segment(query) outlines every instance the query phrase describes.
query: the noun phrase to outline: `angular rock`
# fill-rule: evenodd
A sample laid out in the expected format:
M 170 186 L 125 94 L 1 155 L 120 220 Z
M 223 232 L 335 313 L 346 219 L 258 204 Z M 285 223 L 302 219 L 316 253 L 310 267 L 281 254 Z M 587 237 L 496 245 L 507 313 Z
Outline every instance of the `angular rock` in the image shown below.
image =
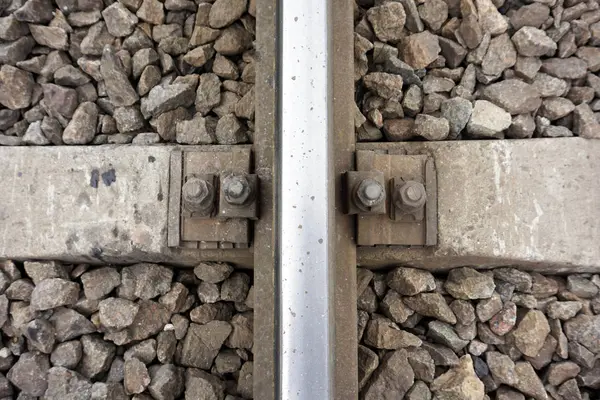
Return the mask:
M 76 372 L 60 366 L 54 366 L 48 372 L 48 387 L 43 397 L 49 400 L 74 400 L 90 398 L 92 390 L 92 383 Z
M 508 23 L 505 18 L 501 15 L 496 6 L 491 0 L 475 0 L 478 12 L 479 22 L 484 32 L 488 32 L 493 36 L 499 35 L 505 32 L 508 28 Z
M 471 118 L 467 125 L 467 132 L 474 137 L 481 137 L 502 138 L 504 130 L 508 129 L 512 122 L 510 114 L 501 108 L 490 102 L 485 100 L 477 100 L 475 103 Z
M 382 301 L 380 305 L 382 312 L 389 318 L 393 321 L 397 323 L 401 323 L 405 322 L 408 317 L 414 313 L 414 311 L 408 308 L 403 302 L 401 296 L 397 292 L 393 290 L 389 290 Z
M 581 314 L 564 323 L 565 333 L 568 339 L 584 346 L 592 352 L 597 354 L 600 353 L 600 315 L 593 316 Z
M 12 110 L 16 110 L 28 107 L 31 102 L 34 83 L 33 77 L 30 73 L 9 65 L 3 65 L 0 69 L 0 104 Z
M 524 394 L 532 397 L 537 400 L 548 400 L 548 396 L 540 379 L 529 362 L 523 361 L 515 363 L 515 370 L 518 377 L 518 381 L 513 386 Z
M 454 324 L 457 322 L 456 317 L 441 294 L 437 293 L 421 293 L 414 296 L 407 297 L 403 299 L 406 305 L 416 312 L 422 315 L 438 319 L 449 324 Z
M 209 18 L 209 25 L 213 28 L 219 29 L 227 26 L 239 19 L 247 10 L 247 0 L 217 0 L 210 9 Z
M 406 350 L 403 349 L 387 353 L 382 359 L 380 367 L 374 372 L 370 381 L 364 389 L 364 400 L 376 400 L 388 398 L 394 398 L 401 399 L 408 391 L 414 383 L 414 374 L 412 370 L 408 365 Z
M 372 374 L 377 368 L 379 365 L 379 359 L 376 353 L 364 346 L 360 345 L 358 347 L 358 382 L 359 389 L 362 389 L 368 381 Z
M 179 107 L 188 107 L 194 102 L 195 92 L 195 87 L 187 84 L 169 84 L 171 85 L 163 86 L 159 85 L 151 89 L 147 97 L 142 99 L 141 106 L 141 111 L 145 118 L 152 116 L 155 117 L 167 111 L 173 110 Z
M 396 42 L 403 38 L 402 31 L 406 21 L 406 13 L 401 3 L 389 2 L 376 7 L 370 8 L 367 12 L 367 18 L 371 24 L 376 35 L 379 40 L 385 42 Z
M 71 120 L 68 124 L 63 132 L 63 136 L 62 138 L 65 144 L 87 144 L 92 141 L 96 133 L 96 127 L 98 116 L 98 108 L 95 103 L 89 102 L 84 102 L 79 105 L 75 111 Z
M 129 106 L 138 101 L 139 97 L 137 93 L 131 84 L 121 61 L 116 54 L 114 49 L 110 46 L 105 46 L 102 52 L 102 58 L 100 70 L 105 83 L 106 91 L 113 106 L 117 107 L 122 106 Z
M 585 77 L 587 70 L 587 62 L 576 57 L 563 58 L 565 59 L 557 58 L 552 58 L 543 60 L 541 71 L 560 79 L 577 79 Z
M 413 68 L 418 69 L 424 68 L 436 60 L 441 50 L 437 36 L 434 35 L 427 31 L 407 36 L 402 42 L 401 51 L 403 61 L 412 66 Z
M 125 361 L 124 368 L 124 386 L 127 394 L 137 394 L 142 393 L 151 382 L 151 378 L 145 365 L 141 361 L 136 358 L 132 358 Z
M 20 21 L 34 23 L 46 23 L 53 19 L 53 8 L 52 3 L 48 0 L 27 0 L 23 5 L 14 12 L 14 17 Z
M 85 334 L 95 332 L 96 328 L 91 322 L 82 315 L 73 309 L 61 307 L 62 308 L 55 309 L 50 320 L 54 326 L 56 334 L 56 339 L 60 342 L 70 340 Z
M 141 5 L 136 13 L 137 17 L 142 20 L 150 23 L 154 25 L 160 25 L 164 22 L 165 14 L 162 3 L 157 0 L 143 0 Z
M 401 329 L 394 323 L 386 318 L 381 317 L 377 317 L 370 320 L 367 326 L 364 339 L 365 343 L 379 349 L 396 350 L 396 349 L 414 346 L 420 346 L 422 342 L 419 338 L 412 334 Z
M 537 110 L 540 106 L 542 102 L 539 91 L 534 86 L 517 79 L 509 79 L 487 86 L 481 93 L 481 99 L 489 101 L 504 109 L 513 115 L 523 114 Z
M 185 400 L 199 399 L 203 399 L 207 400 L 212 399 L 216 399 L 220 400 L 225 398 L 225 383 L 215 376 L 201 370 L 194 368 L 189 368 L 186 370 L 185 385 Z
M 190 324 L 186 335 L 182 345 L 180 364 L 185 366 L 206 369 L 210 368 L 221 347 L 233 329 L 230 324 L 224 321 L 211 321 L 204 325 Z
M 170 290 L 173 273 L 171 269 L 157 264 L 143 263 L 121 269 L 121 287 L 119 287 L 119 296 L 134 300 L 138 298 L 146 300 L 152 299 L 166 293 Z
M 445 1 L 441 0 L 432 0 L 426 2 L 422 4 L 418 7 L 419 14 L 421 19 L 430 30 L 435 31 L 440 30 L 443 24 L 448 17 L 448 5 Z
M 439 118 L 425 114 L 418 114 L 415 119 L 414 123 L 413 132 L 417 135 L 431 141 L 438 141 L 446 139 L 449 134 L 449 122 L 444 118 Z
M 115 2 L 103 10 L 102 13 L 103 18 L 106 23 L 107 30 L 112 36 L 119 37 L 129 36 L 133 32 L 135 27 L 138 22 L 138 17 L 127 9 L 121 2 Z
M 66 305 L 72 305 L 76 303 L 79 295 L 79 287 L 77 283 L 58 278 L 53 278 L 51 279 L 47 279 L 39 283 L 32 292 L 31 301 L 31 307 L 35 310 L 46 310 Z
M 380 72 L 374 72 L 366 75 L 363 79 L 364 86 L 371 90 L 379 96 L 388 99 L 401 99 L 402 95 L 402 91 L 403 81 L 401 76 Z
M 148 387 L 149 392 L 156 400 L 173 400 L 180 397 L 184 389 L 183 374 L 183 370 L 180 368 L 172 364 L 166 364 L 159 367 L 152 377 L 151 383 Z
M 50 357 L 51 364 L 55 367 L 63 367 L 67 369 L 75 369 L 81 358 L 82 354 L 82 346 L 80 341 L 75 340 L 73 341 L 64 342 L 58 344 L 52 353 Z
M 535 357 L 543 347 L 546 337 L 550 332 L 550 328 L 547 319 L 541 311 L 537 310 L 529 310 L 513 332 L 516 347 L 524 354 L 530 357 Z
M 118 271 L 114 268 L 108 267 L 103 268 L 99 268 L 82 274 L 81 279 L 85 296 L 89 299 L 98 300 L 106 297 L 115 288 L 121 284 L 121 277 Z
M 234 56 L 242 53 L 249 48 L 252 44 L 253 37 L 242 25 L 236 22 L 223 30 L 221 34 L 214 44 L 214 49 L 219 53 L 226 56 Z
M 494 291 L 495 285 L 493 278 L 489 275 L 477 272 L 476 270 L 469 268 L 457 268 L 450 271 L 444 286 L 445 290 L 455 298 L 467 300 L 474 299 L 483 299 L 491 297 Z
M 600 124 L 594 115 L 589 105 L 584 102 L 576 107 L 574 111 L 573 132 L 578 136 L 590 139 L 596 139 L 600 138 Z
M 384 120 L 384 124 L 383 129 L 385 136 L 387 140 L 392 142 L 399 141 L 404 141 L 414 137 L 413 126 L 414 128 L 414 120 L 409 118 L 403 118 L 401 119 L 388 119 Z
M 443 101 L 440 108 L 441 114 L 449 123 L 449 138 L 453 139 L 458 137 L 466 126 L 471 116 L 473 108 L 472 103 L 468 100 L 461 97 L 454 97 L 454 98 Z
M 26 36 L 18 39 L 14 41 L 0 44 L 0 63 L 4 64 L 13 65 L 20 62 L 25 60 L 35 45 L 35 42 L 32 37 Z
M 43 353 L 49 354 L 52 352 L 55 342 L 55 331 L 53 325 L 46 320 L 40 319 L 35 319 L 28 323 L 25 328 L 24 335 L 28 340 L 31 347 Z
M 482 400 L 485 393 L 483 381 L 482 383 L 474 372 L 472 360 L 470 356 L 463 356 L 459 361 L 458 365 L 450 369 L 445 373 L 437 377 L 431 385 L 431 390 L 439 400 L 452 400 L 460 398 L 466 400 Z
M 501 310 L 491 318 L 489 322 L 490 330 L 497 335 L 503 336 L 512 330 L 516 323 L 517 317 L 517 308 L 514 302 L 506 302 L 503 306 Z
M 489 369 L 497 383 L 513 386 L 518 382 L 519 378 L 515 369 L 515 364 L 509 356 L 498 352 L 493 351 L 486 353 L 486 359 Z
M 428 325 L 428 329 L 427 336 L 433 341 L 441 344 L 446 346 L 450 348 L 457 353 L 469 344 L 469 341 L 461 339 L 456 333 L 451 325 L 445 323 L 440 321 L 431 321 Z
M 80 373 L 84 376 L 90 379 L 94 379 L 101 374 L 108 371 L 115 355 L 116 347 L 114 344 L 107 342 L 94 335 L 85 335 L 81 338 L 82 350 L 82 357 L 77 370 Z
M 508 34 L 503 34 L 492 39 L 481 63 L 481 72 L 486 75 L 497 76 L 501 74 L 505 70 L 514 66 L 517 60 L 517 52 Z
M 413 268 L 407 268 L 401 267 L 395 269 L 388 274 L 386 280 L 389 287 L 399 293 L 406 296 L 410 296 L 418 294 L 422 292 L 433 291 L 436 287 L 434 277 L 430 272 Z
M 126 299 L 116 298 L 107 298 L 109 299 L 102 300 L 99 305 L 99 320 L 102 325 L 110 330 L 121 330 L 132 325 L 139 310 L 139 306 L 131 301 Z
M 34 39 L 39 45 L 59 50 L 67 50 L 69 46 L 68 35 L 66 31 L 58 27 L 51 27 L 40 25 L 36 25 L 30 24 L 29 28 Z
M 519 54 L 526 57 L 552 56 L 557 49 L 557 44 L 550 38 L 546 34 L 543 30 L 529 26 L 525 26 L 519 30 L 512 36 L 512 40 Z
M 29 352 L 21 354 L 17 361 L 8 372 L 6 376 L 11 383 L 27 395 L 34 396 L 43 396 L 48 386 L 47 378 L 50 367 L 47 355 L 35 352 Z

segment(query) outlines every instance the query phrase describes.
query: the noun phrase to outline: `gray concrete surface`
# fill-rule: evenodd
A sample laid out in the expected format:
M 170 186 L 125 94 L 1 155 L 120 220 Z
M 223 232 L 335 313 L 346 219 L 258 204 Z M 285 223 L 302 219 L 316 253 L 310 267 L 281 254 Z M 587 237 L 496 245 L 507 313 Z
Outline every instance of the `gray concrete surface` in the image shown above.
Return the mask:
M 432 154 L 435 158 L 438 175 L 439 246 L 433 249 L 371 248 L 358 248 L 358 260 L 360 265 L 375 267 L 404 263 L 439 270 L 461 265 L 493 266 L 498 265 L 522 265 L 526 268 L 558 272 L 577 271 L 600 271 L 600 141 L 572 138 L 557 139 L 502 140 L 498 141 L 422 142 L 384 144 L 358 144 L 357 149 L 404 149 L 411 154 L 424 153 Z
M 243 266 L 251 266 L 251 251 L 241 249 L 205 251 L 190 249 L 167 249 L 167 219 L 170 146 L 129 146 L 59 147 L 0 147 L 0 177 L 3 187 L 0 191 L 0 259 L 53 259 L 77 262 L 112 262 L 161 261 L 189 264 L 206 259 L 238 262 Z

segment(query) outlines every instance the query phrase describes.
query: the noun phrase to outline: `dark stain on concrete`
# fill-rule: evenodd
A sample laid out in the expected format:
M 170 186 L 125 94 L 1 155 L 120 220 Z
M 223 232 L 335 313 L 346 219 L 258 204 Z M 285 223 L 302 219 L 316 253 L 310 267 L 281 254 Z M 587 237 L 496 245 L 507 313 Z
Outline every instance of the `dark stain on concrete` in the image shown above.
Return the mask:
M 73 250 L 74 246 L 74 244 L 78 242 L 79 240 L 79 238 L 77 234 L 75 233 L 71 233 L 65 242 L 65 246 L 66 245 L 68 250 L 71 251 Z
M 94 169 L 91 171 L 90 186 L 93 188 L 97 189 L 100 177 L 99 171 L 96 169 Z
M 148 156 L 148 162 L 150 163 L 154 163 L 156 160 L 157 159 L 153 156 Z
M 107 171 L 101 174 L 103 183 L 107 186 L 111 186 L 112 183 L 116 182 L 116 173 L 113 167 Z

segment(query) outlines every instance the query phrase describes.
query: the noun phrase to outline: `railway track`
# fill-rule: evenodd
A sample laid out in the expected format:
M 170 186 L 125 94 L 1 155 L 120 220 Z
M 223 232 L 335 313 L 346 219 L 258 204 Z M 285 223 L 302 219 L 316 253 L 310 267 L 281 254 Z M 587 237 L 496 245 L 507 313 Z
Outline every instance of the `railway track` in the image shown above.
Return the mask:
M 0 311 L 3 345 L 0 351 L 0 398 L 273 399 L 503 399 L 594 399 L 599 395 L 600 287 L 600 140 L 598 84 L 600 4 L 596 1 L 519 2 L 430 0 L 298 2 L 259 0 L 89 3 L 30 0 L 4 6 L 0 24 L 0 175 L 5 188 L 0 191 Z

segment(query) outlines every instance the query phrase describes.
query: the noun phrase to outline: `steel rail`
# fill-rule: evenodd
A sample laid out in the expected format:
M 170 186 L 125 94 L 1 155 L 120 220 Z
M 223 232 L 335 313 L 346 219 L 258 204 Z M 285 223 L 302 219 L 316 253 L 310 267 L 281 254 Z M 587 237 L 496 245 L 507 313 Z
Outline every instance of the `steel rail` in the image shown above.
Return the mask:
M 331 153 L 332 132 L 330 84 L 331 80 L 330 56 L 330 2 L 322 0 L 281 0 L 279 19 L 279 60 L 278 165 L 277 259 L 279 300 L 278 373 L 278 395 L 280 399 L 333 399 L 333 357 L 332 266 L 334 241 L 332 215 L 334 195 L 331 179 L 333 170 Z

